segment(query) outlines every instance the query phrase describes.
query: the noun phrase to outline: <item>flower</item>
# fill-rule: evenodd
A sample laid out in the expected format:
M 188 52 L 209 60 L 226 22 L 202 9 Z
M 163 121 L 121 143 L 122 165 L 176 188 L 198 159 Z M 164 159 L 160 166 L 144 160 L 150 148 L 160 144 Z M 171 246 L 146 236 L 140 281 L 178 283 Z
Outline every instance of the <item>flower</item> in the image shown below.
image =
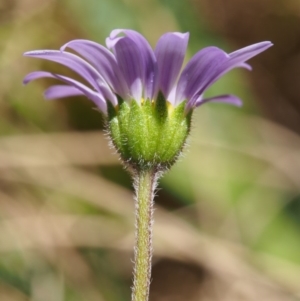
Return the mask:
M 87 40 L 73 40 L 62 46 L 60 50 L 41 50 L 25 52 L 25 56 L 45 59 L 59 63 L 71 69 L 77 73 L 85 80 L 86 84 L 60 74 L 43 71 L 32 72 L 24 78 L 24 85 L 36 79 L 46 77 L 55 78 L 62 81 L 65 85 L 54 85 L 47 89 L 44 94 L 46 99 L 52 99 L 78 95 L 84 95 L 95 103 L 100 110 L 108 117 L 108 130 L 114 144 L 123 159 L 127 162 L 131 161 L 138 165 L 151 164 L 169 164 L 174 161 L 182 149 L 190 128 L 190 119 L 193 109 L 207 102 L 221 102 L 241 106 L 241 100 L 233 95 L 221 95 L 209 98 L 203 98 L 204 92 L 224 74 L 236 67 L 252 68 L 245 62 L 270 47 L 272 43 L 267 41 L 251 45 L 229 54 L 216 47 L 206 47 L 195 54 L 181 72 L 189 37 L 188 33 L 169 32 L 162 35 L 153 51 L 146 39 L 136 31 L 125 29 L 117 29 L 112 31 L 106 42 L 107 48 L 97 43 Z M 75 51 L 78 55 L 66 51 L 67 48 Z
M 134 100 L 140 103 L 144 100 L 155 100 L 160 90 L 167 101 L 175 106 L 186 100 L 186 109 L 189 110 L 211 101 L 218 101 L 240 106 L 241 102 L 235 95 L 222 95 L 210 98 L 203 98 L 203 92 L 227 72 L 237 67 L 251 68 L 246 61 L 272 46 L 271 42 L 266 41 L 249 46 L 228 54 L 217 47 L 207 47 L 201 50 L 192 57 L 181 73 L 180 72 L 185 55 L 188 42 L 189 34 L 173 32 L 162 35 L 153 51 L 145 38 L 136 31 L 130 30 L 117 29 L 112 31 L 106 42 L 107 48 L 97 43 L 87 40 L 73 40 L 62 46 L 60 50 L 44 50 L 30 51 L 23 54 L 26 56 L 45 59 L 59 63 L 73 70 L 86 80 L 90 87 L 71 78 L 58 74 L 42 71 L 33 72 L 27 75 L 24 80 L 25 84 L 35 79 L 46 77 L 57 78 L 67 85 L 53 85 L 45 91 L 45 99 L 51 99 L 79 95 L 84 95 L 95 103 L 103 113 L 107 114 L 107 99 L 116 107 L 118 94 L 123 100 Z M 77 52 L 80 56 L 65 51 L 67 47 Z

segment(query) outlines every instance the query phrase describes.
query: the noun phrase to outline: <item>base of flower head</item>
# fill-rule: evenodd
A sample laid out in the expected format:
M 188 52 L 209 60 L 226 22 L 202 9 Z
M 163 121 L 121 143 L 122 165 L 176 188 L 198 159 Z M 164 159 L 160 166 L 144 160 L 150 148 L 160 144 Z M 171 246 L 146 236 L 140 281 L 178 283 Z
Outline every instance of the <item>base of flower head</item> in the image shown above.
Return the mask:
M 165 170 L 175 163 L 185 144 L 186 139 L 190 131 L 191 117 L 192 112 L 186 114 L 185 109 L 185 101 L 174 107 L 160 94 L 155 101 L 145 100 L 139 104 L 133 99 L 130 103 L 119 98 L 119 104 L 115 107 L 108 103 L 108 132 L 114 146 L 124 162 L 135 170 L 156 168 L 158 170 Z

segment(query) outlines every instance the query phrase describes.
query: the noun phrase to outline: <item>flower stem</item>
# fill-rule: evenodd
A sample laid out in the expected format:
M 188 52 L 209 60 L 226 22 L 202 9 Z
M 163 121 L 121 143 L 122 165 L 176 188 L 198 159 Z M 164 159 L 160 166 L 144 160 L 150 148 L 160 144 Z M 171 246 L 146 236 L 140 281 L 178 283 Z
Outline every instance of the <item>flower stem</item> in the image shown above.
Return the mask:
M 135 177 L 136 201 L 136 239 L 134 253 L 134 278 L 132 292 L 132 301 L 148 301 L 151 273 L 152 247 L 152 236 L 153 214 L 153 204 L 154 192 L 157 182 L 157 175 L 153 169 L 138 171 Z

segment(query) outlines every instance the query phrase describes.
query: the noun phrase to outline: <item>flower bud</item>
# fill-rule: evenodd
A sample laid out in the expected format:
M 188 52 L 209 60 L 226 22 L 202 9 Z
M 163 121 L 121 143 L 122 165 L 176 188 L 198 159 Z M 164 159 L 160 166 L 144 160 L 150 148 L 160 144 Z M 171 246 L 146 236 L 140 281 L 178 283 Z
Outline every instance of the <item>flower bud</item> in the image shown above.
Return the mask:
M 156 168 L 160 170 L 164 170 L 174 164 L 182 150 L 190 130 L 191 118 L 192 111 L 186 113 L 185 110 L 186 103 L 184 101 L 175 107 L 165 100 L 162 94 L 159 95 L 155 102 L 148 100 L 137 103 L 134 99 L 130 102 L 119 99 L 119 105 L 114 107 L 108 103 L 108 131 L 113 144 L 123 161 L 134 169 L 139 169 Z

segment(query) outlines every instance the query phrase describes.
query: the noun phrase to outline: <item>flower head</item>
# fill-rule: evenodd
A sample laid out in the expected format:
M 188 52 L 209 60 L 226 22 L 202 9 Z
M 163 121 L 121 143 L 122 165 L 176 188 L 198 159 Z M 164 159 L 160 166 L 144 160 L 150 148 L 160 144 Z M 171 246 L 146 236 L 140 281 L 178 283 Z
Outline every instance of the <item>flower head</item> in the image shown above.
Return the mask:
M 190 116 L 193 109 L 207 102 L 222 102 L 238 106 L 242 104 L 239 98 L 233 95 L 221 95 L 209 98 L 203 98 L 204 92 L 224 74 L 236 67 L 251 68 L 246 61 L 272 46 L 272 42 L 260 42 L 228 54 L 217 47 L 208 47 L 201 50 L 194 55 L 185 67 L 181 70 L 187 47 L 189 34 L 173 32 L 162 35 L 153 51 L 146 39 L 136 31 L 125 29 L 117 29 L 112 31 L 110 35 L 106 40 L 106 47 L 88 40 L 73 40 L 62 46 L 60 50 L 41 50 L 26 52 L 25 56 L 45 59 L 59 63 L 71 69 L 77 73 L 85 80 L 85 84 L 63 75 L 42 71 L 33 72 L 27 75 L 24 80 L 25 84 L 35 79 L 46 77 L 55 78 L 61 81 L 65 85 L 53 85 L 45 91 L 45 99 L 51 99 L 79 95 L 84 95 L 95 103 L 100 110 L 108 117 L 108 126 L 111 137 L 114 144 L 124 160 L 135 164 L 170 163 L 176 158 L 182 148 L 190 127 Z M 66 51 L 67 48 L 75 51 L 78 55 Z

